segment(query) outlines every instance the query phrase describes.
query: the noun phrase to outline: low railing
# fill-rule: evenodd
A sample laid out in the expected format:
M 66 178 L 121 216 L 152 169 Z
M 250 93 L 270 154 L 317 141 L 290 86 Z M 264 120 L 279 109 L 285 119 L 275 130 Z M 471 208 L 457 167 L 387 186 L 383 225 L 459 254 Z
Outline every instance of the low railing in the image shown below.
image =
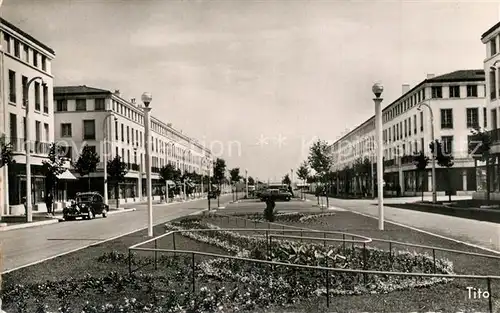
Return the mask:
M 236 220 L 237 225 L 239 220 L 243 220 L 245 228 L 196 229 L 174 230 L 129 247 L 128 258 L 129 275 L 151 264 L 132 269 L 132 251 L 145 251 L 154 253 L 154 269 L 158 270 L 158 253 L 186 254 L 191 255 L 192 281 L 192 291 L 196 292 L 196 268 L 195 255 L 249 262 L 256 264 L 266 264 L 271 267 L 280 266 L 302 269 L 311 269 L 325 272 L 326 306 L 330 308 L 330 290 L 329 273 L 334 272 L 360 274 L 366 279 L 366 275 L 377 275 L 419 277 L 432 277 L 437 278 L 460 279 L 486 280 L 489 295 L 488 302 L 489 312 L 493 313 L 492 288 L 491 284 L 492 280 L 500 280 L 500 276 L 486 275 L 438 274 L 436 268 L 436 251 L 440 251 L 488 258 L 500 260 L 500 256 L 491 255 L 457 250 L 423 245 L 406 243 L 382 239 L 376 239 L 350 233 L 309 229 L 293 226 L 267 222 L 267 229 L 257 229 L 257 223 L 264 223 L 235 216 L 216 214 L 211 216 Z M 313 266 L 279 262 L 266 260 L 253 259 L 198 251 L 180 250 L 176 249 L 176 234 L 195 232 L 217 232 L 215 231 L 258 232 L 264 232 L 266 240 L 266 249 L 268 257 L 273 243 L 272 238 L 284 238 L 323 241 L 324 245 L 332 241 L 342 242 L 342 246 L 345 252 L 347 242 L 351 244 L 353 250 L 355 242 L 363 244 L 363 269 L 349 269 L 324 266 Z M 366 270 L 366 245 L 373 242 L 383 242 L 389 244 L 389 258 L 392 263 L 392 256 L 393 246 L 399 245 L 432 250 L 433 273 L 395 272 Z M 158 240 L 168 236 L 172 236 L 172 249 L 162 249 L 158 247 Z M 323 234 L 323 237 L 303 236 L 303 232 Z M 327 234 L 342 235 L 342 239 L 338 238 L 326 238 Z M 154 248 L 141 248 L 148 243 L 154 243 Z M 300 233 L 300 236 L 285 235 L 285 233 Z M 255 228 L 246 228 L 249 224 L 253 223 Z M 271 225 L 282 227 L 274 230 Z M 346 238 L 351 235 L 351 239 Z

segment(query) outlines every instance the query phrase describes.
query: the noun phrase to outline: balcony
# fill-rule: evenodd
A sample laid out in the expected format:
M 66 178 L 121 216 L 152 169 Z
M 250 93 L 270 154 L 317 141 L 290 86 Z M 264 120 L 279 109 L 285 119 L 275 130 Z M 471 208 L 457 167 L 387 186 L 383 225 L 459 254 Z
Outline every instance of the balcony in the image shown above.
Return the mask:
M 413 155 L 405 155 L 401 157 L 401 163 L 402 165 L 407 164 L 413 164 L 413 157 L 414 159 Z
M 384 162 L 384 166 L 388 167 L 390 166 L 394 166 L 395 164 L 395 160 L 393 159 L 391 160 L 385 160 Z

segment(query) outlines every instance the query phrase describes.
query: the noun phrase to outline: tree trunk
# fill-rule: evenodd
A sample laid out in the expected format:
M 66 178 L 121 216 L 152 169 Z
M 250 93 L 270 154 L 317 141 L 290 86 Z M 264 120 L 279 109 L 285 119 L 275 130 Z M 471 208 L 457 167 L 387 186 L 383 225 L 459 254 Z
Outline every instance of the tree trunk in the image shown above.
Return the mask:
M 422 203 L 424 200 L 424 190 L 423 181 L 421 175 L 422 174 L 421 171 L 418 171 L 418 179 L 421 187 L 421 191 Z
M 448 182 L 449 196 L 449 202 L 453 201 L 452 200 L 452 192 L 451 179 L 449 173 L 449 169 L 447 169 L 447 175 L 448 173 L 447 178 Z
M 115 185 L 114 191 L 115 189 L 115 193 L 116 207 L 118 210 L 119 206 L 119 185 L 117 182 Z
M 88 173 L 88 191 L 91 191 L 91 182 L 90 173 Z
M 218 208 L 220 208 L 220 196 L 221 190 L 221 186 L 219 183 L 218 187 L 219 187 L 217 195 L 217 198 Z

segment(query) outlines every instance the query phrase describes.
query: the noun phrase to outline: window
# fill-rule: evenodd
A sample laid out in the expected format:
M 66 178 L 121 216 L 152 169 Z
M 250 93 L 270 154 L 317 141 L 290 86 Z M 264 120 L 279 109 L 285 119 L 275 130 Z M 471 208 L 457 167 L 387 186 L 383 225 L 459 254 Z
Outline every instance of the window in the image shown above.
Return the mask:
M 35 51 L 33 51 L 33 65 L 36 67 L 38 67 L 38 53 Z
M 417 153 L 418 153 L 418 142 L 416 141 L 414 141 L 414 152 Z
M 95 120 L 84 120 L 84 134 L 83 139 L 95 139 Z
M 131 140 L 133 146 L 135 142 L 134 137 L 134 129 L 131 129 Z
M 25 106 L 28 99 L 28 85 L 27 87 L 28 82 L 28 78 L 24 76 L 22 76 L 22 91 L 23 95 L 22 100 L 23 101 L 22 105 Z
M 442 87 L 440 86 L 433 86 L 435 87 L 431 87 L 432 94 L 432 98 L 442 98 Z
M 40 83 L 36 82 L 34 87 L 35 91 L 35 109 L 36 111 L 40 111 L 41 110 L 40 95 Z
M 86 105 L 86 99 L 76 99 L 76 111 L 85 111 L 87 110 Z
M 50 142 L 49 127 L 50 126 L 46 123 L 44 123 L 45 140 L 46 142 Z
M 4 40 L 6 44 L 6 49 L 8 53 L 11 53 L 11 39 L 10 41 L 11 37 L 8 34 L 4 33 Z
M 490 50 L 491 56 L 495 55 L 497 53 L 496 38 L 492 38 L 490 42 Z
M 412 132 L 411 121 L 411 117 L 409 117 L 408 120 L 408 136 L 411 136 Z
M 104 111 L 105 109 L 105 99 L 103 98 L 98 98 L 96 99 L 95 100 L 95 111 Z
M 16 73 L 13 71 L 9 70 L 9 102 L 14 103 L 16 103 Z
M 478 108 L 467 108 L 467 127 L 470 128 L 477 128 L 479 127 Z
M 407 121 L 405 118 L 404 125 L 404 136 L 406 139 L 407 135 Z
M 29 47 L 26 45 L 23 46 L 24 56 L 24 61 L 28 63 L 29 63 Z
M 26 117 L 23 117 L 23 139 L 26 140 Z
M 490 99 L 496 99 L 496 76 L 495 71 L 490 71 L 489 75 L 490 85 Z
M 450 155 L 453 151 L 453 136 L 442 136 L 441 141 L 442 145 L 443 153 Z
M 72 132 L 71 123 L 62 123 L 61 126 L 61 136 L 64 137 L 70 137 L 72 136 Z
M 42 66 L 42 70 L 45 71 L 47 70 L 47 60 L 46 56 L 42 55 L 41 58 Z
M 17 138 L 17 118 L 16 114 L 14 114 L 10 113 L 10 137 Z
M 424 152 L 425 152 L 424 142 L 424 138 L 421 138 L 420 142 L 421 140 L 421 151 Z
M 127 136 L 127 143 L 130 143 L 130 129 L 128 125 L 127 127 L 127 134 L 126 132 Z
M 477 89 L 477 85 L 468 85 L 467 88 L 467 97 L 476 97 L 478 96 Z
M 417 134 L 417 117 L 416 113 L 413 117 L 414 127 L 414 134 Z
M 487 109 L 485 108 L 483 108 L 483 112 L 484 126 L 486 129 L 487 125 Z
M 124 124 L 121 124 L 121 141 L 124 142 Z
M 48 114 L 49 112 L 49 100 L 48 102 L 49 96 L 49 92 L 48 88 L 46 84 L 44 84 L 43 87 L 43 112 Z
M 16 57 L 20 58 L 20 42 L 16 40 L 14 40 L 14 53 Z
M 460 98 L 460 86 L 449 86 L 449 97 L 452 98 Z
M 140 140 L 140 147 L 144 146 L 143 145 L 143 134 L 141 130 L 140 134 L 140 138 L 139 136 Z
M 441 128 L 444 129 L 452 129 L 453 127 L 453 118 L 452 109 L 441 109 Z
M 420 112 L 420 131 L 423 132 L 424 128 L 423 116 L 423 112 Z
M 57 105 L 57 111 L 58 111 L 62 112 L 67 111 L 67 100 L 63 99 L 56 101 Z
M 136 130 L 136 134 L 135 139 L 136 137 L 135 141 L 136 147 L 138 145 L 138 141 L 139 135 L 138 130 Z
M 119 129 L 118 125 L 118 121 L 115 121 L 115 140 L 119 140 L 118 129 Z
M 41 128 L 41 123 L 40 121 L 36 121 L 35 124 L 35 134 L 36 142 L 40 142 L 41 140 L 41 131 L 40 126 Z
M 401 121 L 399 124 L 399 139 L 402 139 L 403 137 L 403 124 Z
M 115 147 L 115 156 L 119 156 L 119 148 L 117 147 Z

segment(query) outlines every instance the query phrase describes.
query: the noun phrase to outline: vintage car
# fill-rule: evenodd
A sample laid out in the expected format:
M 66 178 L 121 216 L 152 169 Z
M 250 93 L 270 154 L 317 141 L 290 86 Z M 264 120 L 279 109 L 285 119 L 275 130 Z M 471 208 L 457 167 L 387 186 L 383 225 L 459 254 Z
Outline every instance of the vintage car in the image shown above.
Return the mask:
M 76 199 L 70 206 L 63 209 L 63 220 L 73 220 L 78 217 L 81 217 L 85 219 L 93 219 L 97 215 L 102 215 L 105 219 L 109 210 L 109 206 L 104 203 L 102 195 L 97 192 L 84 192 L 76 194 Z
M 275 201 L 290 201 L 292 197 L 291 193 L 283 189 L 277 189 L 271 188 L 273 189 L 268 189 L 259 195 L 261 201 L 266 201 L 267 199 L 271 199 Z

